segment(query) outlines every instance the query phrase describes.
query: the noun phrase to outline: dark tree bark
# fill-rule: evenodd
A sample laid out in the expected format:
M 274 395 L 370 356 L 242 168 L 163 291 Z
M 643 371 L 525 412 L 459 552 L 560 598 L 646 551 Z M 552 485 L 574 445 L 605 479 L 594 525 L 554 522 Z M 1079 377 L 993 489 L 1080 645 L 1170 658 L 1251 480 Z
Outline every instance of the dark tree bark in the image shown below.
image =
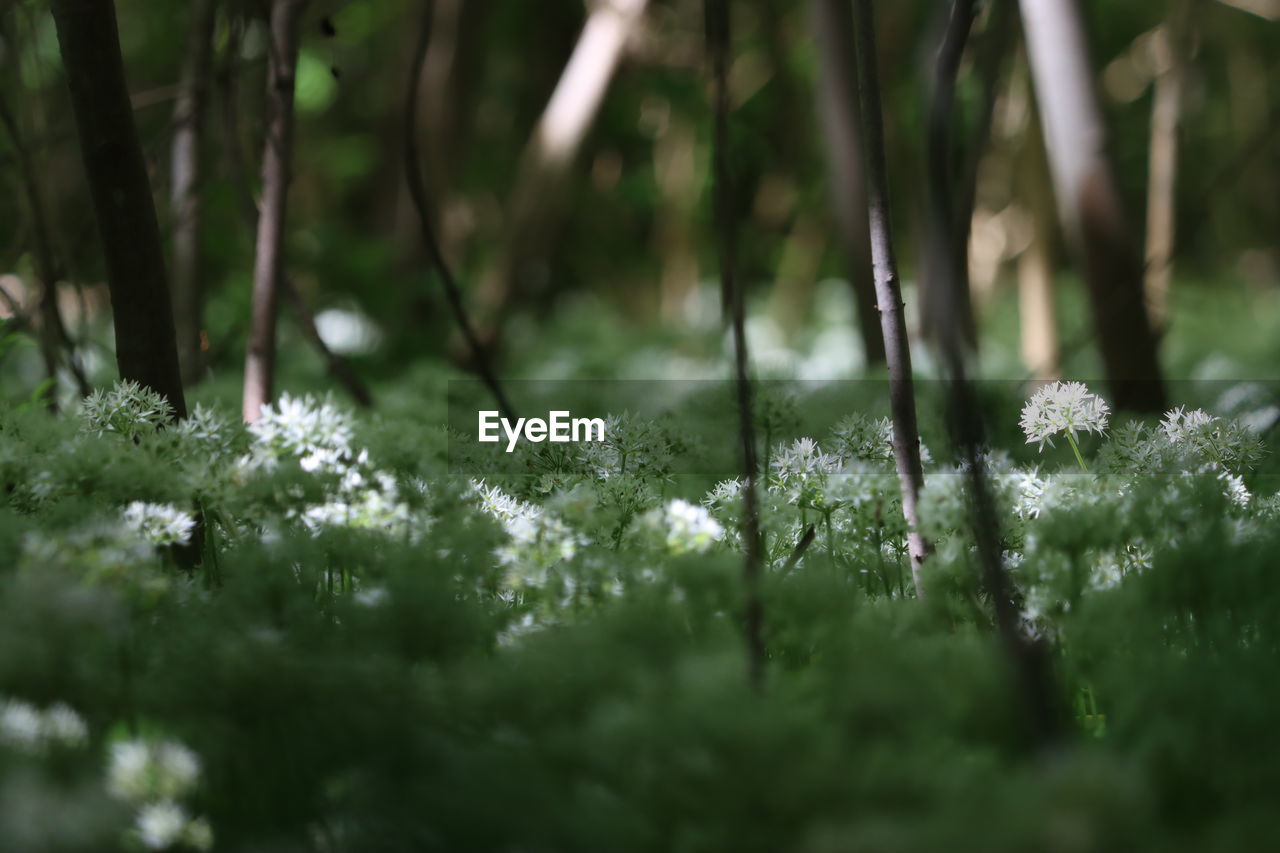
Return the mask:
M 69 86 L 83 158 L 105 256 L 114 325 L 117 361 L 121 379 L 136 381 L 165 396 L 180 419 L 186 412 L 163 249 L 145 161 L 134 124 L 120 48 L 114 4 L 108 0 L 53 0 L 52 9 Z
M 966 360 L 969 356 L 961 297 L 966 254 L 955 209 L 957 191 L 951 169 L 950 142 L 958 71 L 974 15 L 974 0 L 953 0 L 934 68 L 933 89 L 929 107 L 927 143 L 931 223 L 929 274 L 935 277 L 943 314 L 940 332 L 941 350 L 950 376 L 948 384 L 952 433 L 966 471 L 971 520 L 984 585 L 994 611 L 997 631 L 1012 667 L 1033 742 L 1042 748 L 1050 746 L 1061 734 L 1061 710 L 1055 696 L 1046 650 L 1022 633 L 1012 584 L 1004 566 L 998 517 L 987 479 L 982 419 L 967 377 Z
M 1068 238 L 1081 257 L 1099 343 L 1114 404 L 1119 409 L 1154 413 L 1164 409 L 1165 393 L 1157 353 L 1157 343 L 1144 302 L 1142 264 L 1129 228 L 1105 149 L 1105 130 L 1093 85 L 1082 21 L 1074 0 L 1021 0 L 1022 21 L 1061 220 Z
M 910 353 L 892 234 L 885 161 L 882 111 L 875 45 L 874 17 L 871 0 L 854 0 L 854 24 L 865 151 L 869 231 L 878 309 L 885 343 L 893 429 L 893 445 L 908 533 L 908 546 L 916 595 L 924 596 L 922 566 L 930 548 L 920 533 L 917 506 L 923 479 Z
M 243 415 L 247 423 L 259 418 L 261 407 L 273 398 L 279 289 L 278 282 L 282 274 L 288 190 L 291 179 L 295 78 L 299 49 L 300 21 L 309 0 L 273 0 L 270 8 L 266 113 L 266 139 L 262 162 L 262 209 L 259 217 L 255 255 L 251 321 L 244 384 Z
M 810 13 L 819 56 L 819 108 L 823 139 L 831 180 L 831 198 L 855 303 L 858 325 L 867 365 L 873 367 L 885 362 L 884 340 L 876 310 L 868 233 L 866 196 L 863 172 L 863 146 L 858 124 L 859 102 L 851 10 L 847 0 L 811 0 Z
M 212 43 L 217 0 L 193 0 L 188 11 L 189 19 L 180 93 L 175 104 L 170 168 L 171 184 L 173 287 L 176 332 L 184 381 L 189 385 L 201 375 L 203 368 L 202 326 L 203 288 L 201 237 L 201 186 L 203 171 L 204 129 L 212 72 Z
M 741 533 L 744 543 L 744 578 L 745 592 L 744 625 L 748 654 L 748 666 L 751 683 L 759 689 L 763 680 L 765 657 L 763 633 L 763 610 L 760 588 L 763 560 L 757 488 L 759 471 L 753 415 L 753 389 L 748 373 L 748 354 L 745 327 L 745 301 L 742 285 L 737 276 L 738 224 L 730 165 L 730 142 L 728 69 L 731 39 L 728 0 L 705 0 L 707 41 L 714 87 L 714 206 L 722 291 L 727 297 L 734 345 L 736 382 L 744 476 Z

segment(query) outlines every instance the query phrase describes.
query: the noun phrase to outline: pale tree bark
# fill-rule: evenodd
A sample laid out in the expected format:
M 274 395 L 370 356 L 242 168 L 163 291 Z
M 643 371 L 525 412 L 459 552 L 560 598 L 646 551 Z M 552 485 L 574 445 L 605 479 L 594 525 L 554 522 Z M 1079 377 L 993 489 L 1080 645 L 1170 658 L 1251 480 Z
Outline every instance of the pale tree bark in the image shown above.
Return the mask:
M 871 0 L 854 0 L 854 26 L 865 153 L 869 235 L 878 309 L 885 346 L 893 429 L 893 444 L 905 518 L 908 526 L 908 544 L 913 580 L 917 596 L 924 597 L 922 567 L 930 548 L 919 531 L 918 498 L 923 479 L 910 353 L 892 233 L 885 160 L 883 123 L 875 44 L 874 18 Z
M 235 63 L 238 57 L 242 26 L 239 18 L 233 18 L 226 46 L 227 58 L 218 72 L 220 94 L 223 101 L 222 118 L 223 145 L 230 182 L 244 221 L 249 229 L 256 234 L 259 225 L 260 209 L 250 184 L 241 149 Z M 313 311 L 298 286 L 282 269 L 276 287 L 287 299 L 304 336 L 324 362 L 329 376 L 342 386 L 359 406 L 370 409 L 374 402 L 371 392 L 347 359 L 332 350 L 319 334 Z
M 1144 304 L 1142 266 L 1134 245 L 1105 148 L 1105 130 L 1092 79 L 1082 21 L 1074 0 L 1019 0 L 1035 91 L 1042 119 L 1060 220 L 1069 241 L 1080 255 L 1107 378 L 1115 407 L 1135 411 L 1161 411 L 1165 405 L 1165 393 L 1157 355 L 1157 342 Z
M 1152 44 L 1156 69 L 1150 131 L 1145 260 L 1145 296 L 1155 329 L 1162 333 L 1168 322 L 1168 303 L 1176 235 L 1176 200 L 1179 132 L 1188 61 L 1188 35 L 1191 0 L 1175 0 L 1168 20 L 1157 29 Z
M 971 523 L 984 586 L 993 609 L 997 632 L 1012 669 L 1031 738 L 1040 749 L 1051 746 L 1061 735 L 1061 709 L 1055 693 L 1046 648 L 1027 637 L 1021 628 L 1014 588 L 1004 564 L 998 515 L 988 480 L 981 413 L 967 377 L 967 363 L 971 353 L 967 340 L 961 295 L 967 258 L 962 228 L 956 210 L 957 189 L 951 168 L 950 143 L 958 71 L 974 15 L 974 0 L 953 0 L 935 63 L 928 119 L 927 146 L 931 226 L 929 274 L 935 278 L 941 311 L 939 341 L 949 378 L 950 426 L 964 466 L 969 495 Z
M 760 589 L 763 560 L 758 489 L 759 464 L 757 456 L 752 385 L 749 376 L 749 362 L 745 326 L 745 298 L 737 267 L 738 225 L 730 163 L 730 98 L 728 78 L 731 44 L 729 0 L 706 0 L 707 43 L 714 88 L 713 118 L 714 201 L 717 244 L 722 291 L 727 297 L 734 347 L 736 384 L 744 479 L 742 490 L 743 512 L 740 529 L 744 545 L 744 629 L 748 653 L 748 669 L 751 682 L 758 690 L 763 682 L 765 659 L 763 629 L 763 608 Z
M 204 144 L 203 136 L 212 74 L 212 44 L 217 0 L 193 0 L 188 9 L 188 29 L 179 96 L 175 102 L 170 162 L 171 187 L 173 289 L 175 320 L 180 360 L 184 380 L 188 385 L 197 380 L 203 371 L 202 313 L 204 293 L 201 215 Z
M 1023 94 L 1033 115 L 1029 121 L 1016 157 L 1016 180 L 1030 219 L 1032 232 L 1030 241 L 1018 257 L 1017 266 L 1020 348 L 1023 363 L 1037 381 L 1050 381 L 1060 378 L 1060 347 L 1054 291 L 1054 249 L 1056 238 L 1054 203 L 1041 127 L 1034 113 L 1034 107 L 1024 85 Z
M 250 330 L 244 381 L 243 416 L 246 422 L 257 421 L 262 406 L 273 398 L 279 288 L 278 283 L 282 274 L 289 183 L 291 179 L 295 80 L 298 57 L 301 18 L 310 0 L 273 0 L 270 7 L 266 114 L 266 138 L 262 162 L 262 197 L 256 241 Z
M 502 243 L 496 258 L 480 279 L 477 297 L 490 329 L 483 336 L 494 340 L 511 303 L 516 299 L 529 270 L 543 257 L 550 237 L 559 221 L 567 175 L 600 109 L 607 90 L 647 7 L 647 0 L 594 0 L 584 28 L 525 150 L 508 205 Z
M 863 174 L 863 149 L 858 117 L 860 109 L 851 12 L 848 0 L 810 0 L 810 15 L 819 58 L 818 101 L 823 141 L 830 175 L 830 199 L 835 216 L 855 304 L 858 327 L 868 368 L 885 362 L 884 340 L 876 310 L 875 286 L 872 280 L 866 197 Z
M 110 0 L 52 0 L 52 10 L 69 87 L 89 187 L 105 256 L 113 315 L 117 362 L 121 378 L 138 382 L 165 396 L 180 419 L 186 412 L 163 249 L 144 156 L 137 135 L 124 72 L 114 6 Z

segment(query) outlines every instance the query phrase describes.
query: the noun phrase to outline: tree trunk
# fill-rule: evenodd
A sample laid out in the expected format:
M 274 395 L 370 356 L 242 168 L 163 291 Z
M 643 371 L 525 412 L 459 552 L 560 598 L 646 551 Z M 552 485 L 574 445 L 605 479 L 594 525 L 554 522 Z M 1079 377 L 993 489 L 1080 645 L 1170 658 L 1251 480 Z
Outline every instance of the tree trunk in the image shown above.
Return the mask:
M 1049 381 L 1060 378 L 1059 344 L 1054 289 L 1054 260 L 1055 238 L 1053 200 L 1042 134 L 1037 118 L 1033 115 L 1024 133 L 1016 164 L 1016 179 L 1022 199 L 1028 210 L 1032 229 L 1031 240 L 1018 257 L 1017 273 L 1019 312 L 1020 347 L 1023 362 L 1037 381 Z
M 255 257 L 251 322 L 244 383 L 243 416 L 246 422 L 254 422 L 259 416 L 261 407 L 274 397 L 273 388 L 279 289 L 278 282 L 282 273 L 288 190 L 291 177 L 295 76 L 298 58 L 300 20 L 309 0 L 273 0 L 270 11 L 266 112 L 266 139 L 262 162 L 262 208 L 258 223 Z
M 765 655 L 763 633 L 763 608 L 760 591 L 763 557 L 757 488 L 759 472 L 754 424 L 753 390 L 749 375 L 743 286 L 737 275 L 738 216 L 730 167 L 729 83 L 728 78 L 731 44 L 729 0 L 707 0 L 706 11 L 707 42 L 714 87 L 714 212 L 722 291 L 728 298 L 735 358 L 735 373 L 739 415 L 739 428 L 744 474 L 741 531 L 744 547 L 744 584 L 745 588 L 744 631 L 747 644 L 749 677 L 757 690 L 763 682 Z
M 52 9 L 69 86 L 86 173 L 105 254 L 114 325 L 117 361 L 121 378 L 143 384 L 168 398 L 178 418 L 185 417 L 186 411 L 162 244 L 144 156 L 137 137 L 121 54 L 114 5 L 110 0 L 53 0 Z
M 1020 0 L 1023 26 L 1061 220 L 1068 238 L 1081 257 L 1103 360 L 1114 403 L 1120 409 L 1148 412 L 1162 411 L 1165 400 L 1154 335 L 1144 304 L 1142 266 L 1131 240 L 1120 197 L 1105 150 L 1105 130 L 1093 86 L 1082 22 L 1074 0 Z
M 503 241 L 496 259 L 480 279 L 477 295 L 481 309 L 488 315 L 480 321 L 486 328 L 481 337 L 494 341 L 504 319 L 534 264 L 545 256 L 546 246 L 559 220 L 566 177 L 598 113 L 608 87 L 645 10 L 648 0 L 599 0 L 590 13 L 578 41 L 525 150 L 506 213 Z
M 1150 132 L 1145 257 L 1145 296 L 1154 326 L 1158 333 L 1163 332 L 1168 322 L 1168 303 L 1175 238 L 1176 196 L 1178 161 L 1178 137 L 1187 61 L 1186 35 L 1191 0 L 1177 0 L 1167 22 L 1158 29 L 1153 43 L 1157 72 L 1155 80 Z
M 865 148 L 869 234 L 877 301 L 886 353 L 893 427 L 893 445 L 908 533 L 908 544 L 914 585 L 918 596 L 924 596 L 922 567 L 929 548 L 920 532 L 917 505 L 923 479 L 910 354 L 891 228 L 881 102 L 875 45 L 874 17 L 871 0 L 854 0 L 854 28 Z
M 202 322 L 203 297 L 201 235 L 201 190 L 204 128 L 212 71 L 212 42 L 217 0 L 194 0 L 189 9 L 188 31 L 180 94 L 175 104 L 170 169 L 171 176 L 170 199 L 173 220 L 172 249 L 175 322 L 183 379 L 189 385 L 203 373 Z
M 855 303 L 858 325 L 868 368 L 885 362 L 885 345 L 875 306 L 875 288 L 872 278 L 863 167 L 863 147 L 858 123 L 859 103 L 851 11 L 847 0 L 811 0 L 810 11 L 819 57 L 819 108 L 823 139 L 831 181 L 831 198 Z
M 999 637 L 1011 664 L 1031 736 L 1038 747 L 1046 748 L 1060 737 L 1061 715 L 1044 647 L 1024 635 L 1014 598 L 1015 592 L 1003 560 L 998 514 L 988 481 L 981 413 L 967 377 L 966 361 L 970 353 L 959 302 L 967 259 L 963 231 L 955 212 L 956 186 L 951 172 L 950 142 L 958 71 L 974 13 L 974 0 L 954 0 L 937 56 L 928 119 L 928 170 L 930 178 L 930 268 L 941 304 L 940 346 L 950 379 L 948 385 L 952 434 L 964 465 L 975 546 L 985 588 L 992 605 Z

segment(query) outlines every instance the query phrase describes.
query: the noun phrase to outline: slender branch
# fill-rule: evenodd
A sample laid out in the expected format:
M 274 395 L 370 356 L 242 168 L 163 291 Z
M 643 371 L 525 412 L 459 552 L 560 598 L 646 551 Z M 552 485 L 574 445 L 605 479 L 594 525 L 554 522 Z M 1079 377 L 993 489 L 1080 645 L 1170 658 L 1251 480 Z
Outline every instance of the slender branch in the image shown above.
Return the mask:
M 203 174 L 204 129 L 212 64 L 212 44 L 217 0 L 197 0 L 190 4 L 186 56 L 174 112 L 174 129 L 170 156 L 172 226 L 173 292 L 179 355 L 185 382 L 190 383 L 202 373 L 200 333 L 202 326 L 203 279 L 201 182 Z
M 734 190 L 729 165 L 730 142 L 728 68 L 731 39 L 728 0 L 706 0 L 707 38 L 714 85 L 714 134 L 715 216 L 722 290 L 728 297 L 734 347 L 740 435 L 744 472 L 742 534 L 745 546 L 744 572 L 745 592 L 745 629 L 751 682 L 758 688 L 762 683 L 765 657 L 763 634 L 763 611 L 760 588 L 763 561 L 757 488 L 758 465 L 753 414 L 753 389 L 748 373 L 748 357 L 745 327 L 745 302 L 742 284 L 737 275 L 738 222 L 733 197 Z
M 270 11 L 268 76 L 266 104 L 267 114 L 267 133 L 262 162 L 263 201 L 261 214 L 258 219 L 250 329 L 244 381 L 243 416 L 247 423 L 257 420 L 262 406 L 273 398 L 279 283 L 283 268 L 284 235 L 287 217 L 287 195 L 291 177 L 295 79 L 299 48 L 300 18 L 310 0 L 273 0 Z
M 419 158 L 417 132 L 417 111 L 422 73 L 429 47 L 434 4 L 429 0 L 424 5 L 423 17 L 411 67 L 406 101 L 403 148 L 405 175 L 411 200 L 419 219 L 421 236 L 439 276 L 454 318 L 472 353 L 472 359 L 481 380 L 493 396 L 504 417 L 514 418 L 514 412 L 491 366 L 488 355 L 477 336 L 466 310 L 458 283 L 444 256 L 431 225 L 429 205 Z
M 56 382 L 64 353 L 67 366 L 76 382 L 80 395 L 87 396 L 92 390 L 74 355 L 74 344 L 67 331 L 57 304 L 57 282 L 59 278 L 41 192 L 37 180 L 38 170 L 21 134 L 17 121 L 2 93 L 0 93 L 0 124 L 4 125 L 17 158 L 20 179 L 27 197 L 31 218 L 31 234 L 38 274 L 43 285 L 37 310 L 41 319 L 38 337 L 48 376 Z M 56 407 L 56 395 L 50 395 L 50 407 Z
M 878 309 L 885 341 L 893 428 L 893 445 L 902 498 L 904 515 L 908 526 L 908 545 L 914 586 L 918 597 L 925 595 L 921 568 L 930 548 L 920 533 L 917 506 L 923 479 L 910 354 L 891 228 L 885 157 L 881 98 L 878 78 L 872 0 L 854 0 L 854 27 L 865 146 L 869 230 Z
M 960 228 L 953 209 L 955 190 L 949 155 L 955 90 L 959 67 L 973 19 L 974 0 L 954 0 L 936 59 L 928 120 L 928 145 L 931 215 L 934 226 L 930 250 L 935 256 L 928 269 L 939 279 L 937 291 L 947 303 L 941 337 L 944 360 L 950 373 L 949 392 L 952 431 L 961 455 L 970 496 L 970 515 L 985 588 L 994 608 L 999 636 L 1011 663 L 1036 746 L 1047 747 L 1060 736 L 1060 717 L 1045 649 L 1027 638 L 1020 628 L 1013 587 L 1003 562 L 998 516 L 987 479 L 982 422 L 967 376 L 964 332 L 956 305 L 966 249 L 958 240 Z

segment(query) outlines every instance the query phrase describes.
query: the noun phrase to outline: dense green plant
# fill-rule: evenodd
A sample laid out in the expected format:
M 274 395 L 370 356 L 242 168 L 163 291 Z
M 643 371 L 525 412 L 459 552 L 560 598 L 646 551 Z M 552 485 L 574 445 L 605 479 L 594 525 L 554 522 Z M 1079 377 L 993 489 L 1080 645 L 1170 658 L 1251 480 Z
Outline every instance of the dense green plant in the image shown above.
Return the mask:
M 928 453 L 922 519 L 933 545 L 927 602 L 913 598 L 887 422 L 855 413 L 826 435 L 771 446 L 764 492 L 768 674 L 762 692 L 751 691 L 739 628 L 738 481 L 704 487 L 675 473 L 686 449 L 679 425 L 628 416 L 610 421 L 610 443 L 553 456 L 524 449 L 527 473 L 476 477 L 449 469 L 443 430 L 425 430 L 410 418 L 359 419 L 330 400 L 284 397 L 249 429 L 208 407 L 169 427 L 163 401 L 120 385 L 62 420 L 30 408 L 0 414 L 0 849 L 27 850 L 858 850 L 1253 850 L 1267 825 L 1277 735 L 1271 723 L 1280 591 L 1271 568 L 1280 499 L 1254 469 L 1267 448 L 1247 426 L 1200 411 L 1174 410 L 1156 424 L 1123 424 L 1061 465 L 1018 463 L 1003 449 L 987 453 L 1005 551 L 1027 630 L 1051 644 L 1062 704 L 1074 710 L 1074 737 L 1051 755 L 1036 754 L 994 637 L 975 565 L 962 471 Z M 204 553 L 189 570 L 173 547 L 199 541 Z

